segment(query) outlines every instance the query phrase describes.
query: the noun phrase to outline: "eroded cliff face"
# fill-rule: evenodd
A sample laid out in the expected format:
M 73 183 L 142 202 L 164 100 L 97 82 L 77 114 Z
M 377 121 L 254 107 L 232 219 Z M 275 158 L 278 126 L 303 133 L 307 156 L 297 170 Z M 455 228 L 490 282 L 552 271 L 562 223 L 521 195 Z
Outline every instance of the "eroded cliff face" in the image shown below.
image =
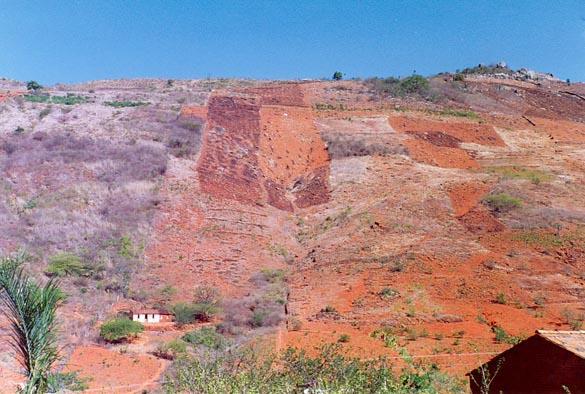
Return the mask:
M 340 335 L 349 334 L 346 350 L 361 356 L 396 355 L 392 342 L 459 374 L 510 345 L 494 341 L 493 327 L 501 327 L 511 336 L 529 335 L 536 328 L 576 327 L 582 319 L 585 253 L 585 103 L 582 84 L 568 86 L 554 81 L 538 84 L 501 79 L 473 78 L 460 82 L 441 77 L 431 80 L 436 100 L 381 97 L 367 82 L 263 82 L 221 81 L 100 81 L 48 91 L 52 95 L 72 94 L 86 97 L 82 103 L 66 105 L 29 102 L 18 92 L 2 93 L 0 100 L 2 194 L 0 201 L 0 246 L 5 253 L 24 245 L 36 256 L 29 268 L 41 278 L 51 256 L 64 252 L 77 253 L 93 270 L 88 278 L 64 278 L 64 287 L 71 297 L 63 313 L 72 317 L 64 327 L 67 342 L 82 346 L 95 342 L 95 324 L 124 303 L 161 304 L 191 299 L 198 285 L 212 285 L 221 291 L 226 306 L 217 323 L 229 323 L 228 335 L 250 334 L 265 338 L 276 348 L 300 346 L 310 350 L 321 342 L 336 342 Z M 267 312 L 266 327 L 257 330 L 246 320 L 257 308 Z M 160 338 L 149 332 L 132 352 L 147 353 Z M 276 288 L 259 273 L 284 271 L 287 279 Z M 6 377 L 17 370 L 10 360 L 3 360 Z M 113 101 L 143 103 L 133 107 L 111 107 Z

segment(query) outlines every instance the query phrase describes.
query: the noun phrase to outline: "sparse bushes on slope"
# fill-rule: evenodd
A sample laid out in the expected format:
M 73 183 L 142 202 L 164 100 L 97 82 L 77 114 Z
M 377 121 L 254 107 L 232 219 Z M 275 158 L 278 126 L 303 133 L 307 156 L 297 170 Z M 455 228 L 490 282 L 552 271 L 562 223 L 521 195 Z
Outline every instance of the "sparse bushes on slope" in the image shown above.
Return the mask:
M 378 94 L 399 97 L 409 95 L 427 96 L 430 91 L 429 81 L 425 77 L 418 75 L 414 75 L 400 79 L 392 77 L 384 78 L 371 78 L 365 81 L 371 88 L 375 92 Z
M 115 318 L 103 324 L 100 328 L 100 336 L 108 342 L 118 342 L 130 340 L 136 337 L 145 329 L 141 323 L 125 318 Z

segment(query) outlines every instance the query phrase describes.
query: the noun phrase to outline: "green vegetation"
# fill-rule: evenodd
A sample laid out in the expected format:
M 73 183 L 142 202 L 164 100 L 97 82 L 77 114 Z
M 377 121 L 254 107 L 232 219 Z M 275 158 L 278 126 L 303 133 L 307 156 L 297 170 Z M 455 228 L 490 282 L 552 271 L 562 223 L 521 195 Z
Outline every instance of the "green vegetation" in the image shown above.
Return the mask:
M 488 167 L 488 172 L 492 173 L 497 174 L 505 178 L 512 179 L 521 179 L 528 180 L 537 185 L 543 182 L 551 180 L 552 176 L 544 171 L 517 166 L 499 166 L 497 167 Z
M 544 230 L 524 230 L 516 232 L 512 237 L 512 240 L 524 242 L 528 246 L 536 246 L 548 249 L 556 248 L 566 246 L 585 248 L 585 227 L 579 227 L 571 231 L 563 233 L 554 233 Z
M 276 283 L 281 283 L 284 281 L 286 274 L 284 270 L 280 269 L 273 269 L 265 268 L 260 271 L 265 280 L 269 283 L 278 284 Z
M 332 306 L 328 305 L 326 307 L 321 310 L 321 312 L 328 313 L 337 313 L 337 309 Z
M 340 343 L 348 343 L 350 340 L 350 336 L 347 334 L 343 334 L 339 336 L 338 341 Z
M 315 109 L 321 111 L 333 110 L 337 110 L 344 111 L 348 109 L 342 102 L 338 105 L 331 104 L 325 103 L 317 103 L 313 105 Z
M 148 105 L 150 104 L 149 102 L 135 101 L 108 101 L 104 102 L 104 105 L 109 106 L 116 108 L 133 107 Z
M 197 320 L 205 322 L 209 321 L 219 312 L 220 296 L 217 289 L 209 286 L 200 286 L 196 288 L 194 298 L 192 303 L 177 303 L 172 308 L 176 323 L 180 325 L 189 324 Z
M 500 292 L 500 293 L 497 294 L 495 301 L 497 304 L 506 305 L 507 303 L 507 299 L 505 294 Z
M 127 318 L 115 318 L 103 324 L 100 328 L 100 336 L 108 342 L 119 342 L 133 339 L 139 335 L 144 329 L 143 325 L 141 323 L 133 321 Z
M 215 327 L 203 327 L 203 328 L 189 332 L 182 337 L 182 340 L 188 343 L 195 345 L 201 345 L 208 348 L 217 350 L 225 348 L 227 346 L 228 342 L 222 334 L 218 333 Z
M 484 198 L 483 202 L 488 205 L 490 209 L 496 212 L 502 213 L 507 212 L 522 205 L 522 201 L 521 200 L 506 193 L 498 193 L 496 194 L 492 194 Z
M 507 343 L 505 344 L 515 345 L 521 342 L 524 338 L 520 336 L 513 336 L 509 334 L 501 327 L 496 325 L 492 327 L 492 331 L 495 335 L 495 338 L 496 342 L 501 343 Z
M 503 66 L 499 64 L 495 64 L 487 65 L 479 64 L 478 66 L 466 68 L 460 72 L 463 74 L 474 74 L 481 75 L 501 73 L 506 74 L 512 74 L 513 72 L 509 67 Z
M 172 371 L 164 381 L 163 387 L 167 393 L 186 392 L 209 393 L 234 393 L 238 392 L 255 393 L 298 393 L 304 391 L 314 393 L 320 392 L 341 393 L 379 393 L 388 392 L 400 394 L 423 393 L 460 393 L 464 391 L 461 384 L 443 373 L 434 365 L 414 364 L 406 352 L 402 353 L 406 365 L 399 374 L 395 374 L 386 359 L 364 360 L 348 357 L 341 353 L 339 344 L 321 347 L 319 354 L 313 357 L 300 350 L 290 348 L 276 356 L 260 356 L 254 351 L 247 349 L 216 357 L 207 357 L 200 359 L 196 357 L 181 357 L 174 362 Z
M 336 81 L 342 80 L 343 78 L 343 73 L 339 71 L 335 71 L 333 74 L 332 79 Z
M 64 294 L 60 289 L 55 281 L 50 280 L 42 287 L 36 284 L 23 270 L 21 266 L 24 261 L 24 255 L 14 257 L 2 258 L 0 262 L 0 282 L 2 311 L 10 323 L 11 329 L 8 334 L 19 361 L 27 376 L 27 382 L 21 392 L 27 394 L 47 392 L 50 373 L 54 362 L 58 359 L 56 310 L 64 299 Z
M 154 352 L 155 356 L 169 360 L 173 360 L 178 356 L 187 352 L 187 343 L 180 339 L 175 339 L 166 343 L 160 344 Z
M 430 91 L 429 81 L 425 77 L 418 75 L 414 75 L 400 79 L 392 77 L 384 78 L 373 78 L 366 80 L 372 90 L 379 94 L 394 96 L 401 96 L 412 95 L 427 96 Z
M 48 267 L 45 271 L 48 275 L 61 277 L 68 276 L 86 276 L 88 273 L 88 269 L 83 263 L 80 257 L 71 253 L 59 253 L 50 258 Z
M 429 111 L 430 113 L 435 114 L 441 116 L 446 116 L 461 117 L 473 120 L 478 120 L 480 119 L 479 115 L 475 112 L 468 110 L 460 110 L 447 108 L 439 111 Z
M 39 82 L 33 81 L 28 81 L 26 85 L 27 86 L 27 90 L 31 91 L 35 91 L 43 89 L 43 86 L 38 83 Z
M 46 94 L 34 94 L 24 95 L 24 100 L 35 103 L 57 104 L 68 105 L 74 105 L 86 103 L 88 101 L 86 97 L 73 94 L 69 93 L 65 96 L 53 96 Z
M 76 371 L 71 372 L 51 373 L 48 378 L 47 392 L 52 393 L 57 393 L 71 391 L 83 391 L 88 389 L 89 387 L 88 383 L 90 379 L 88 378 L 80 378 L 77 373 Z

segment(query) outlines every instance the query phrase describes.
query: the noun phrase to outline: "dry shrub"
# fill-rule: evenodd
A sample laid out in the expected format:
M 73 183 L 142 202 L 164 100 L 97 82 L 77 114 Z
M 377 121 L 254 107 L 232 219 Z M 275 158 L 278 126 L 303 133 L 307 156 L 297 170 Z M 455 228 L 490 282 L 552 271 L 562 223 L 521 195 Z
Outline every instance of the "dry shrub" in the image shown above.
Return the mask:
M 351 136 L 344 135 L 336 133 L 325 133 L 323 136 L 327 144 L 329 155 L 334 159 L 338 159 L 346 157 L 361 156 L 370 156 L 377 155 L 382 156 L 403 154 L 407 154 L 406 148 L 395 141 L 390 140 L 383 142 L 380 141 L 382 137 L 376 137 L 372 138 Z

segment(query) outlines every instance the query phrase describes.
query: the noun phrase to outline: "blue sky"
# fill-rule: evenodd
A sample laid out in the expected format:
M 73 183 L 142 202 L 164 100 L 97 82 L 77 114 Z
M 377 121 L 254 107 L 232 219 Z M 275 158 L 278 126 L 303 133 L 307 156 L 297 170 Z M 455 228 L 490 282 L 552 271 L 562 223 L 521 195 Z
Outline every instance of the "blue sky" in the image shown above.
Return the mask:
M 405 76 L 415 71 L 425 75 L 503 60 L 514 68 L 525 67 L 553 73 L 562 78 L 585 81 L 585 0 L 493 0 L 317 1 L 271 1 L 249 0 L 245 1 L 111 0 L 0 0 L 0 76 L 23 80 L 37 80 L 46 84 L 97 79 L 150 77 L 173 78 L 236 77 L 288 79 L 330 76 L 335 70 L 342 70 L 348 76 Z

